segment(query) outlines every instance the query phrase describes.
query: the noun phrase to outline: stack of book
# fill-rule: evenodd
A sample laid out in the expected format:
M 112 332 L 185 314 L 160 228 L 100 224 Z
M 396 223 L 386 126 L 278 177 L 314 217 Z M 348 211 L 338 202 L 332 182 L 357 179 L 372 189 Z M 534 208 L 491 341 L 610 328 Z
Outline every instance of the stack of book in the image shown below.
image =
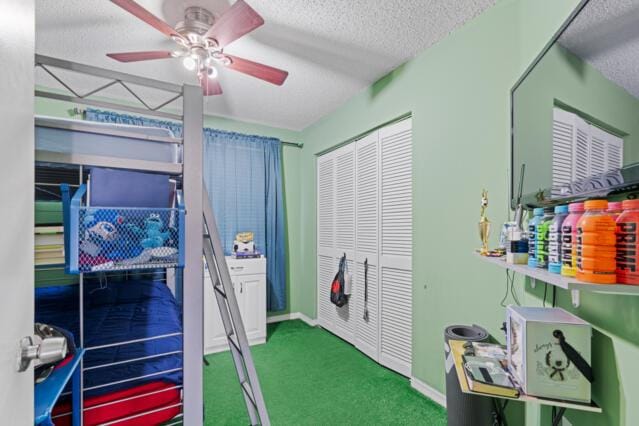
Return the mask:
M 509 372 L 507 366 L 507 356 L 506 347 L 495 344 L 474 342 L 462 357 L 463 365 L 465 370 L 468 386 L 471 391 L 508 398 L 519 398 L 520 391 Z
M 262 255 L 258 250 L 251 252 L 233 252 L 232 257 L 239 259 L 261 258 L 263 256 Z
M 35 226 L 35 266 L 64 264 L 64 249 L 63 226 Z

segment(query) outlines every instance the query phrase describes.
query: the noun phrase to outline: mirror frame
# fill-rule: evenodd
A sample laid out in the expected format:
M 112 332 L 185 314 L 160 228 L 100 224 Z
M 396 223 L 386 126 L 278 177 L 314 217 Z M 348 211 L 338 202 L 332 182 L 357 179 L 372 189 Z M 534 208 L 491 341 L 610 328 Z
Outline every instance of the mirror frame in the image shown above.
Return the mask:
M 532 71 L 543 58 L 546 54 L 559 39 L 569 26 L 591 0 L 581 0 L 576 7 L 562 24 L 550 40 L 518 79 L 510 91 L 510 186 L 509 191 L 510 207 L 513 211 L 517 206 L 515 191 L 516 184 L 514 181 L 514 160 L 515 143 L 514 120 L 514 93 Z

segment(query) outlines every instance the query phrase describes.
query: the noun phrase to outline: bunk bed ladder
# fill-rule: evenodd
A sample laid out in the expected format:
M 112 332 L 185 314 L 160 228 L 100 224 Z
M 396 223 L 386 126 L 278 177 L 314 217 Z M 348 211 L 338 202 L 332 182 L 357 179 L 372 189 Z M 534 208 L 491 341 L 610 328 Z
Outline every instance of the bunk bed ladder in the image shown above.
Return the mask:
M 244 398 L 251 424 L 269 426 L 270 422 L 245 331 L 233 287 L 221 242 L 219 237 L 215 220 L 206 188 L 203 189 L 204 239 L 204 252 L 207 265 L 222 320 Z

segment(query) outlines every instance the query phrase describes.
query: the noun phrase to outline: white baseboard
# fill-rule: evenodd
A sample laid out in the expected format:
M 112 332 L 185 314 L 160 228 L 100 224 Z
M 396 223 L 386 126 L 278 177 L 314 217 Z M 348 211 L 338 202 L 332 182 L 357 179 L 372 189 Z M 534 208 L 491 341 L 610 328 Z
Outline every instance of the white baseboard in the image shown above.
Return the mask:
M 308 325 L 312 327 L 314 327 L 318 325 L 318 323 L 317 319 L 313 319 L 300 312 L 298 312 L 297 314 L 296 312 L 297 319 L 299 319 L 306 323 Z
M 411 377 L 410 381 L 411 387 L 443 407 L 446 408 L 446 399 L 445 395 L 415 377 Z
M 272 323 L 298 319 L 301 320 L 310 326 L 314 327 L 318 324 L 316 319 L 312 319 L 304 314 L 300 312 L 295 312 L 293 313 L 278 315 L 267 317 L 267 323 Z
M 209 355 L 222 352 L 225 352 L 229 350 L 229 346 L 228 341 L 224 338 L 218 338 L 213 341 L 210 346 L 204 348 L 204 355 Z M 252 346 L 266 343 L 266 336 L 262 335 L 263 336 L 252 337 L 247 335 L 249 346 Z
M 292 317 L 291 319 L 291 315 L 290 313 L 288 314 L 284 314 L 272 316 L 267 316 L 267 323 L 273 323 L 285 321 L 293 319 Z

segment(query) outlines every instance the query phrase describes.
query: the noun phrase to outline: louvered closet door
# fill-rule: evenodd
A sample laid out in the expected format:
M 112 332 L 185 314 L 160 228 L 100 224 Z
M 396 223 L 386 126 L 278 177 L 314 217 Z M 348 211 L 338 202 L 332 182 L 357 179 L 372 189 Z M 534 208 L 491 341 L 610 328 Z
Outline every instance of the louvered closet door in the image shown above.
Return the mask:
M 573 114 L 574 116 L 575 135 L 573 157 L 573 180 L 578 181 L 587 178 L 591 176 L 590 159 L 590 146 L 591 142 L 590 131 L 590 125 L 584 120 Z
M 552 195 L 557 196 L 568 193 L 567 189 L 573 180 L 573 143 L 575 135 L 574 115 L 558 108 L 554 108 L 553 115 L 553 129 L 552 138 L 553 142 L 552 159 Z
M 553 108 L 552 151 L 552 177 L 553 195 L 559 196 L 584 190 L 579 181 L 590 176 L 590 148 L 591 143 L 590 124 L 575 114 L 559 108 Z
M 619 168 L 623 166 L 623 139 L 599 128 L 595 126 L 591 125 L 591 173 L 604 173 Z
M 320 325 L 329 330 L 333 330 L 336 317 L 334 305 L 330 303 L 330 285 L 336 271 L 335 252 L 335 233 L 334 229 L 335 213 L 335 170 L 334 153 L 329 153 L 317 158 L 317 257 L 317 280 L 318 320 Z
M 578 191 L 584 191 L 598 188 L 600 184 L 591 179 L 588 187 L 583 186 L 582 180 L 620 168 L 623 164 L 623 139 L 589 123 L 577 115 L 554 107 L 553 116 L 553 163 L 552 171 L 553 195 L 564 195 L 566 191 L 561 189 L 562 185 L 565 189 L 570 184 L 576 182 L 573 190 Z
M 607 139 L 606 166 L 606 170 L 609 171 L 617 169 L 623 167 L 623 153 L 624 143 L 623 139 L 617 136 L 611 134 L 607 134 Z
M 356 257 L 355 304 L 355 346 L 376 361 L 379 359 L 379 296 L 378 275 L 379 263 L 378 259 L 379 243 L 379 156 L 378 131 L 373 133 L 356 142 Z M 367 298 L 368 318 L 364 320 L 365 292 L 365 285 L 367 281 Z M 365 263 L 366 259 L 368 264 L 368 273 L 366 278 L 365 269 Z
M 356 280 L 357 272 L 355 266 L 355 183 L 355 144 L 349 144 L 334 151 L 335 175 L 335 187 L 334 191 L 335 197 L 335 252 L 337 260 L 346 253 L 348 269 L 354 280 Z M 354 341 L 355 325 L 354 316 L 358 295 L 353 291 L 347 304 L 339 308 L 333 305 L 335 313 L 334 333 L 348 341 Z
M 412 353 L 412 139 L 412 120 L 408 119 L 379 130 L 381 159 L 380 166 L 381 177 L 380 190 L 380 304 L 380 363 L 408 377 L 411 373 Z
M 606 155 L 607 149 L 607 139 L 608 133 L 591 125 L 590 128 L 591 141 L 590 148 L 590 175 L 596 175 L 604 173 L 608 170 L 607 167 Z

